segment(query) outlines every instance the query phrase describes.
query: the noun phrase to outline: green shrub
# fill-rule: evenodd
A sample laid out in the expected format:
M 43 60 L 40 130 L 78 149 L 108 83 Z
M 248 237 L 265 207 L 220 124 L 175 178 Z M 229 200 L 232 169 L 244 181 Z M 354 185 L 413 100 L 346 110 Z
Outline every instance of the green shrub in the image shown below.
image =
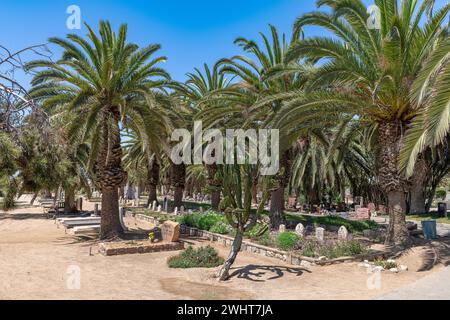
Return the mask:
M 219 221 L 209 229 L 209 231 L 215 233 L 224 235 L 233 233 L 234 229 L 227 223 L 222 221 Z
M 195 249 L 190 245 L 186 250 L 179 255 L 172 257 L 168 260 L 168 264 L 170 268 L 211 268 L 219 266 L 224 263 L 224 259 L 220 257 L 215 249 L 210 246 L 202 247 Z
M 313 240 L 302 240 L 300 246 L 301 244 L 301 253 L 303 256 L 310 257 L 316 257 L 317 255 L 316 253 L 318 249 L 319 245 L 319 244 L 317 241 Z
M 276 238 L 275 240 L 269 232 L 266 233 L 256 239 L 256 242 L 261 245 L 269 247 L 276 247 Z
M 247 235 L 251 238 L 254 239 L 261 237 L 267 233 L 268 233 L 269 229 L 269 226 L 266 224 L 258 223 L 249 231 Z
M 202 215 L 198 221 L 198 228 L 202 230 L 206 230 L 209 231 L 213 226 L 219 222 L 223 222 L 225 223 L 227 222 L 225 216 L 214 212 L 213 211 L 209 211 Z
M 393 268 L 397 268 L 398 266 L 396 262 L 394 261 L 386 261 L 379 259 L 378 259 L 374 261 L 374 265 L 376 266 L 380 266 L 387 270 L 389 270 Z
M 447 194 L 447 190 L 446 192 L 445 188 L 438 188 L 435 193 L 437 199 L 441 200 L 445 200 Z
M 293 249 L 296 247 L 297 243 L 300 239 L 300 238 L 296 233 L 290 232 L 282 232 L 277 238 L 277 245 L 280 249 L 288 251 Z
M 287 215 L 288 219 L 291 220 L 302 223 L 304 225 L 314 225 L 318 226 L 322 225 L 327 226 L 337 226 L 335 227 L 345 226 L 349 232 L 354 233 L 361 232 L 367 229 L 378 229 L 382 227 L 374 221 L 370 220 L 362 221 L 351 221 L 343 218 L 339 216 L 323 216 L 317 217 L 307 216 L 291 215 Z
M 359 241 L 353 240 L 348 240 L 350 241 L 345 241 L 325 244 L 319 248 L 317 252 L 319 256 L 324 256 L 331 259 L 348 256 L 352 256 L 364 253 L 367 253 L 369 249 L 366 245 Z

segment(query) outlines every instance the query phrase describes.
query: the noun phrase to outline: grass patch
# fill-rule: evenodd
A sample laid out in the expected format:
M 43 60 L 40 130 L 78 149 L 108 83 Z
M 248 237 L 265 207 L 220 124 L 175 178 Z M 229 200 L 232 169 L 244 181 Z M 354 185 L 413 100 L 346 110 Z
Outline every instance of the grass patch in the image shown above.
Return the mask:
M 382 227 L 374 221 L 370 220 L 360 221 L 354 221 L 348 220 L 338 216 L 321 216 L 317 217 L 301 215 L 297 215 L 287 214 L 286 217 L 289 220 L 295 221 L 301 223 L 305 225 L 324 225 L 340 227 L 340 226 L 344 226 L 352 233 L 360 233 L 364 230 L 369 229 L 378 229 Z
M 277 246 L 282 250 L 283 250 L 287 251 L 292 250 L 296 247 L 298 242 L 300 238 L 296 233 L 290 232 L 284 232 L 280 234 L 279 234 L 277 238 Z
M 179 255 L 172 257 L 168 260 L 168 264 L 170 268 L 213 268 L 222 265 L 224 262 L 224 258 L 220 257 L 218 253 L 215 249 L 210 246 L 202 247 L 195 249 L 190 245 L 186 250 Z
M 437 221 L 437 223 L 448 224 L 450 224 L 450 216 L 446 217 L 440 217 L 437 212 L 433 212 L 428 214 L 408 215 L 406 216 L 407 220 L 421 221 L 426 220 L 430 220 L 432 219 Z

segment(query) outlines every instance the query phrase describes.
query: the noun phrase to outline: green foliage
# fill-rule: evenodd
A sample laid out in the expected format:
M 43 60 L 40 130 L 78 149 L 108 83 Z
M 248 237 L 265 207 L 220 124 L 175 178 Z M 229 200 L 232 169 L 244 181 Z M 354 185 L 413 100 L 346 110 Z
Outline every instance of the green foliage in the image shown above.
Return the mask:
M 267 233 L 268 233 L 269 229 L 269 225 L 265 224 L 258 223 L 249 231 L 247 235 L 251 238 L 253 239 L 261 237 Z
M 438 188 L 436 191 L 436 198 L 441 200 L 445 200 L 447 193 L 446 189 L 444 188 Z
M 339 257 L 352 256 L 360 254 L 367 253 L 369 250 L 368 246 L 359 241 L 353 240 L 343 241 L 327 243 L 322 246 L 318 248 L 317 253 L 320 256 L 324 256 L 330 259 L 338 258 Z
M 291 250 L 295 248 L 300 238 L 296 233 L 290 232 L 282 232 L 277 238 L 277 246 L 281 249 L 286 251 Z
M 221 265 L 224 261 L 224 259 L 220 257 L 218 253 L 215 249 L 210 246 L 202 247 L 195 249 L 190 245 L 186 250 L 179 255 L 172 257 L 168 260 L 168 264 L 170 268 L 213 268 Z
M 221 221 L 219 221 L 210 228 L 209 231 L 215 233 L 224 235 L 227 234 L 232 234 L 234 230 L 233 229 L 228 223 Z
M 381 259 L 377 259 L 374 261 L 374 265 L 376 266 L 380 266 L 387 270 L 389 270 L 393 268 L 397 268 L 398 266 L 396 262 L 395 261 L 387 260 L 386 261 Z
M 226 220 L 225 216 L 224 216 L 213 211 L 209 211 L 202 215 L 201 215 L 199 220 L 198 221 L 198 228 L 202 230 L 206 230 L 210 231 L 211 228 L 215 225 L 220 222 L 227 223 Z

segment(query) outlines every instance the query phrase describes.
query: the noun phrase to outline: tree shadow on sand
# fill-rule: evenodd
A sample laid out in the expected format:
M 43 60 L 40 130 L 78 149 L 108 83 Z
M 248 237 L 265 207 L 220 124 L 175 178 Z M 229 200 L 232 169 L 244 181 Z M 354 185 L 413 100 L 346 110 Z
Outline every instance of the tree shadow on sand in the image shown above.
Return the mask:
M 45 214 L 35 213 L 20 213 L 14 214 L 4 213 L 0 213 L 0 221 L 3 220 L 11 219 L 12 220 L 26 220 L 30 219 L 35 220 L 48 220 L 48 219 Z
M 263 282 L 278 279 L 284 276 L 286 273 L 293 274 L 296 276 L 301 276 L 304 272 L 311 273 L 309 270 L 301 268 L 295 268 L 279 266 L 267 266 L 251 264 L 241 268 L 232 268 L 236 269 L 230 276 L 230 278 L 236 277 L 256 282 Z M 268 277 L 264 280 L 263 277 Z

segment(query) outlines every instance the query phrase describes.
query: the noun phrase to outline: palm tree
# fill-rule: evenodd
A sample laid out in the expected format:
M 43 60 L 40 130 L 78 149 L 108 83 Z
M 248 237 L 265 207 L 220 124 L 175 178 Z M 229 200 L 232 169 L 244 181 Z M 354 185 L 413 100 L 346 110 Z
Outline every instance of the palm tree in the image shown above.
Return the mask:
M 318 7 L 328 6 L 331 12 L 317 11 L 303 15 L 295 22 L 295 29 L 301 29 L 309 24 L 322 27 L 333 33 L 334 37 L 314 37 L 305 39 L 293 46 L 287 55 L 289 60 L 296 61 L 300 59 L 317 62 L 317 70 L 310 80 L 307 88 L 308 94 L 292 94 L 290 102 L 286 103 L 286 112 L 284 116 L 293 122 L 312 117 L 318 119 L 325 117 L 343 116 L 349 119 L 356 117 L 364 123 L 375 124 L 377 128 L 377 176 L 378 182 L 389 203 L 390 213 L 390 224 L 386 241 L 390 243 L 402 243 L 409 240 L 405 219 L 406 192 L 408 188 L 406 179 L 399 168 L 399 155 L 404 139 L 404 134 L 408 125 L 418 112 L 410 96 L 413 81 L 422 69 L 434 47 L 446 33 L 443 23 L 450 9 L 450 3 L 433 13 L 434 0 L 425 0 L 420 4 L 416 1 L 381 0 L 374 1 L 380 12 L 380 29 L 372 29 L 366 22 L 369 18 L 366 7 L 362 1 L 329 0 L 318 0 Z M 426 13 L 430 13 L 427 20 L 423 23 Z
M 235 76 L 239 79 L 237 92 L 232 100 L 234 105 L 227 113 L 231 118 L 241 106 L 245 106 L 243 120 L 246 126 L 252 128 L 269 127 L 271 119 L 281 110 L 281 100 L 269 98 L 274 95 L 295 90 L 300 90 L 305 82 L 304 73 L 305 69 L 295 62 L 288 63 L 286 59 L 286 53 L 290 47 L 299 41 L 302 33 L 298 30 L 294 31 L 289 42 L 283 33 L 281 37 L 274 26 L 270 26 L 270 37 L 260 33 L 264 45 L 260 46 L 256 41 L 243 38 L 236 39 L 235 44 L 239 45 L 250 56 L 238 55 L 229 59 L 223 59 L 219 62 L 223 65 L 221 72 Z M 280 148 L 280 170 L 276 177 L 277 185 L 271 193 L 270 202 L 271 221 L 272 227 L 276 228 L 284 221 L 285 197 L 285 190 L 289 184 L 292 161 L 292 146 L 297 141 L 282 141 Z M 272 74 L 287 69 L 296 71 L 287 73 L 283 72 L 281 76 L 272 77 Z M 224 117 L 219 108 L 216 116 Z M 254 182 L 258 181 L 257 177 L 254 177 Z M 264 100 L 268 97 L 269 101 Z
M 176 88 L 181 96 L 190 104 L 195 117 L 203 119 L 205 114 L 223 106 L 229 103 L 224 99 L 207 99 L 212 96 L 222 95 L 231 89 L 231 84 L 220 71 L 220 64 L 215 64 L 212 69 L 205 63 L 203 72 L 195 67 L 195 71 L 187 74 L 188 79 L 185 84 L 180 83 Z M 221 198 L 221 182 L 219 178 L 220 165 L 216 164 L 205 164 L 208 175 L 208 184 L 211 196 L 211 205 L 213 209 L 218 210 Z M 212 123 L 202 123 L 206 127 L 216 125 L 223 127 L 221 121 L 215 121 Z M 201 112 L 207 110 L 202 114 Z
M 89 142 L 91 147 L 89 167 L 95 174 L 96 183 L 102 192 L 102 206 L 101 239 L 114 238 L 122 234 L 119 218 L 118 187 L 128 178 L 122 166 L 121 123 L 132 123 L 142 132 L 150 132 L 152 121 L 149 105 L 152 101 L 152 89 L 161 87 L 169 76 L 164 70 L 155 66 L 160 62 L 165 61 L 165 57 L 149 59 L 160 49 L 160 45 L 150 45 L 141 49 L 135 44 L 127 42 L 127 25 L 121 25 L 117 34 L 111 30 L 110 23 L 101 21 L 99 36 L 88 26 L 88 40 L 74 34 L 68 35 L 67 39 L 51 38 L 49 42 L 61 47 L 64 51 L 61 59 L 56 62 L 44 61 L 35 61 L 28 64 L 28 69 L 39 69 L 32 82 L 34 87 L 30 94 L 47 109 L 55 113 L 75 113 L 73 120 L 67 124 L 69 137 L 73 143 Z

